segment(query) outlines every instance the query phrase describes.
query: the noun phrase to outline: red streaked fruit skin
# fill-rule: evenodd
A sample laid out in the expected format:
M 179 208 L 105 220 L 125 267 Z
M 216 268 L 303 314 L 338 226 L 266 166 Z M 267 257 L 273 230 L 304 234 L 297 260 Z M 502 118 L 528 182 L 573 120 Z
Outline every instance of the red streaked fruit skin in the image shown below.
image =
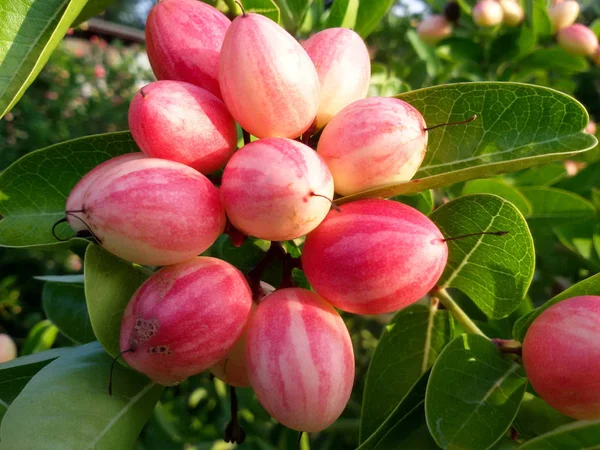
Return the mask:
M 503 20 L 503 10 L 500 4 L 495 0 L 480 0 L 473 8 L 472 13 L 472 17 L 475 24 L 481 27 L 492 27 L 501 24 Z
M 225 34 L 232 21 L 215 8 L 197 0 L 161 0 L 150 10 L 146 26 L 146 42 L 148 56 L 156 77 L 160 80 L 174 80 L 185 81 L 200 86 L 220 98 L 220 92 L 218 80 L 218 71 L 219 55 Z
M 252 305 L 252 294 L 243 274 L 227 262 L 212 257 L 198 257 L 181 263 L 163 268 L 151 276 L 135 293 L 125 311 L 122 321 L 120 339 L 121 350 L 134 349 L 123 354 L 124 359 L 133 368 L 145 374 L 159 384 L 174 385 L 188 377 L 202 372 L 227 354 L 241 335 L 248 321 Z
M 574 55 L 591 56 L 594 54 L 599 45 L 598 39 L 592 30 L 581 24 L 574 24 L 559 31 L 557 35 L 557 40 L 560 46 L 567 52 Z
M 296 138 L 306 131 L 313 123 L 319 107 L 319 78 L 313 63 L 307 53 L 295 39 L 275 22 L 261 15 L 247 13 L 236 18 L 228 30 L 223 43 L 219 65 L 219 79 L 221 91 L 224 101 L 235 120 L 251 134 L 259 138 L 272 137 Z
M 79 182 L 74 187 L 71 191 L 67 199 L 65 211 L 81 211 L 83 203 L 83 198 L 89 187 L 93 185 L 97 179 L 101 179 L 105 174 L 115 167 L 129 161 L 145 158 L 145 155 L 141 152 L 135 152 L 114 157 L 100 164 L 83 176 Z M 66 216 L 69 224 L 74 231 L 78 231 L 87 230 L 86 225 L 80 220 L 69 214 Z M 82 214 L 76 214 L 78 217 Z
M 419 211 L 403 204 L 391 200 L 369 199 L 345 204 L 340 207 L 341 212 L 331 211 L 323 223 L 307 236 L 301 258 L 304 272 L 315 291 L 334 306 L 344 311 L 361 314 L 381 314 L 399 310 L 417 301 L 435 286 L 446 265 L 448 248 L 443 236 L 435 224 Z
M 388 184 L 404 182 L 410 180 L 419 168 L 426 154 L 427 142 L 426 125 L 422 115 L 411 105 L 399 99 L 384 97 L 371 97 L 353 103 L 338 113 L 325 128 L 318 143 L 317 152 L 325 161 L 333 175 L 336 193 L 347 195 Z
M 368 50 L 364 42 L 356 32 L 346 28 L 330 28 L 317 33 L 311 37 L 302 44 L 315 65 L 320 81 L 320 102 L 315 124 L 316 128 L 319 129 L 326 125 L 341 109 L 357 100 L 365 98 L 368 92 L 371 73 L 370 58 Z
M 420 39 L 428 44 L 435 45 L 440 41 L 448 37 L 452 34 L 453 26 L 443 15 L 432 15 L 423 19 L 417 27 L 417 32 Z
M 88 189 L 83 199 L 83 210 L 82 217 L 105 249 L 126 260 L 140 264 L 159 266 L 178 263 L 194 257 L 208 248 L 224 230 L 226 220 L 218 189 L 203 175 L 191 168 L 176 162 L 153 158 L 145 158 L 120 164 L 94 183 L 93 188 Z
M 203 173 L 208 174 L 222 168 L 237 148 L 237 132 L 235 123 L 222 101 L 207 91 L 189 83 L 174 81 L 157 81 L 144 87 L 134 96 L 129 109 L 129 125 L 135 141 L 145 154 L 151 157 L 168 159 L 185 164 Z
M 522 351 L 523 361 L 527 376 L 536 392 L 551 406 L 562 413 L 578 420 L 587 420 L 600 419 L 600 296 L 580 296 L 564 300 L 550 307 L 539 315 L 530 326 L 524 339 Z
M 309 147 L 299 142 L 283 138 L 269 138 L 256 141 L 245 146 L 234 155 L 226 166 L 222 177 L 221 192 L 223 204 L 231 222 L 236 228 L 244 233 L 262 239 L 277 241 L 294 239 L 305 235 L 314 229 L 325 217 L 330 209 L 333 196 L 333 178 L 324 161 Z
M 353 350 L 350 335 L 341 317 L 333 307 L 313 292 L 298 288 L 289 288 L 276 291 L 262 300 L 248 324 L 246 345 L 248 372 L 251 384 L 260 402 L 269 414 L 285 426 L 298 431 L 315 432 L 325 429 L 339 417 L 349 400 L 354 379 L 355 366 Z

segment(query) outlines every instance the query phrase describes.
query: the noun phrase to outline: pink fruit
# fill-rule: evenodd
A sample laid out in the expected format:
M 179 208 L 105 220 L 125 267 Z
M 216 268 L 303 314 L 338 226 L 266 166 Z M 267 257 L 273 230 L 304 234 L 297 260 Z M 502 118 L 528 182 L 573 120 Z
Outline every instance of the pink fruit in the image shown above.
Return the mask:
M 150 12 L 146 25 L 146 42 L 148 56 L 156 77 L 161 80 L 174 80 L 185 81 L 199 86 L 221 98 L 218 80 L 218 69 L 219 55 L 225 34 L 231 23 L 229 19 L 215 8 L 197 0 L 162 0 L 155 5 Z
M 524 13 L 523 9 L 520 4 L 517 0 L 498 0 L 501 6 L 503 11 L 503 20 L 504 24 L 508 26 L 515 27 L 519 25 L 524 19 Z
M 246 349 L 249 379 L 259 401 L 272 416 L 285 426 L 300 431 L 315 432 L 325 429 L 339 417 L 349 400 L 354 378 L 354 356 L 350 336 L 342 319 L 335 309 L 313 292 L 297 288 L 289 288 L 276 291 L 261 302 L 248 324 Z
M 102 178 L 109 171 L 122 163 L 138 159 L 145 158 L 144 154 L 140 152 L 136 152 L 115 157 L 108 160 L 100 164 L 83 176 L 79 182 L 73 188 L 67 199 L 65 211 L 81 211 L 83 198 L 89 186 L 93 184 L 97 178 Z M 70 214 L 66 216 L 69 224 L 75 231 L 88 230 L 83 222 Z M 75 215 L 80 216 L 80 214 Z
M 433 288 L 443 272 L 447 259 L 448 249 L 441 232 L 434 223 L 418 211 L 401 203 L 389 200 L 369 199 L 341 205 L 341 212 L 331 211 L 321 225 L 307 236 L 302 252 L 302 265 L 307 279 L 318 294 L 341 310 L 362 314 L 379 314 L 399 310 L 417 301 Z
M 417 33 L 420 39 L 424 42 L 434 45 L 440 41 L 448 37 L 452 34 L 453 26 L 443 15 L 432 15 L 423 19 L 417 27 Z
M 597 126 L 595 122 L 592 120 L 591 119 L 585 129 L 586 132 L 590 134 L 595 135 L 597 130 Z
M 191 258 L 207 249 L 224 230 L 225 216 L 218 189 L 203 175 L 191 168 L 176 162 L 152 158 L 146 158 L 120 164 L 95 181 L 83 197 L 83 211 L 80 215 L 105 249 L 126 260 L 140 264 L 153 265 L 165 265 L 178 263 Z
M 550 307 L 539 315 L 528 329 L 523 344 L 523 363 L 530 382 L 540 397 L 561 413 L 579 420 L 600 419 L 600 296 L 580 296 L 564 300 Z
M 422 116 L 414 107 L 399 99 L 384 97 L 371 97 L 351 104 L 338 113 L 325 128 L 319 141 L 317 151 L 327 164 L 334 178 L 336 192 L 343 195 L 348 195 L 368 189 L 388 184 L 405 182 L 411 179 L 425 157 L 427 142 L 426 124 Z
M 0 334 L 0 363 L 11 361 L 17 357 L 17 348 L 15 343 L 9 335 L 5 334 Z
M 151 276 L 135 293 L 125 311 L 122 322 L 120 340 L 121 351 L 132 349 L 122 355 L 129 365 L 160 384 L 173 385 L 208 368 L 227 354 L 241 335 L 249 317 L 252 303 L 252 294 L 243 274 L 230 264 L 216 258 L 198 257 L 179 264 L 163 268 Z
M 333 196 L 333 179 L 324 161 L 309 147 L 296 141 L 283 138 L 270 138 L 259 140 L 245 146 L 233 156 L 227 165 L 223 174 L 221 187 L 222 201 L 230 221 L 239 230 L 246 234 L 267 240 L 278 241 L 294 239 L 303 236 L 313 230 L 325 217 L 330 209 Z
M 580 11 L 580 7 L 578 2 L 574 0 L 567 0 L 565 1 L 558 1 L 556 2 L 548 8 L 548 14 L 553 25 L 554 30 L 558 31 L 575 23 Z
M 492 27 L 501 24 L 503 20 L 503 10 L 499 3 L 495 0 L 480 0 L 475 6 L 472 11 L 472 17 L 475 24 L 481 27 Z
M 330 28 L 317 33 L 303 43 L 303 46 L 315 65 L 320 80 L 320 102 L 315 124 L 316 128 L 322 128 L 344 107 L 357 100 L 365 98 L 368 92 L 371 72 L 369 52 L 364 42 L 358 34 L 348 28 Z
M 574 24 L 560 30 L 557 36 L 558 44 L 567 52 L 576 55 L 591 56 L 595 53 L 599 45 L 598 39 L 592 30 L 585 26 L 580 24 Z
M 158 81 L 145 86 L 134 97 L 129 108 L 129 125 L 134 139 L 144 153 L 151 157 L 168 159 L 188 165 L 205 174 L 210 173 L 224 166 L 237 147 L 237 130 L 233 120 L 222 101 L 207 91 L 192 84 L 176 81 Z
M 251 134 L 259 138 L 272 137 L 281 137 L 294 138 L 302 134 L 312 125 L 319 107 L 319 79 L 315 68 L 307 53 L 295 39 L 276 23 L 265 17 L 257 14 L 247 13 L 236 18 L 227 32 L 221 52 L 219 71 L 219 82 L 224 101 L 235 120 Z

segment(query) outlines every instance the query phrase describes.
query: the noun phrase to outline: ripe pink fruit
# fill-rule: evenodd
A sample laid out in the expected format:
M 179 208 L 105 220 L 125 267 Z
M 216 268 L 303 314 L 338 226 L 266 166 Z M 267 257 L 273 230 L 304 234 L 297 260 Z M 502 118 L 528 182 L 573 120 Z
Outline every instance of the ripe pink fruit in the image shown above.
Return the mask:
M 95 182 L 97 178 L 102 178 L 105 174 L 118 165 L 130 161 L 138 159 L 145 158 L 144 154 L 139 152 L 121 155 L 110 159 L 100 164 L 83 176 L 79 182 L 73 188 L 67 199 L 65 211 L 80 211 L 82 208 L 84 195 L 89 187 Z M 67 215 L 67 219 L 69 224 L 73 230 L 77 231 L 88 230 L 84 223 L 71 215 Z
M 243 233 L 267 240 L 278 241 L 294 239 L 305 235 L 318 226 L 328 213 L 333 195 L 333 180 L 331 174 L 324 161 L 309 147 L 296 141 L 283 138 L 270 138 L 256 141 L 245 146 L 233 156 L 227 165 L 223 174 L 221 188 L 222 201 L 231 223 Z
M 188 165 L 201 172 L 207 174 L 223 167 L 237 147 L 237 132 L 235 123 L 222 101 L 207 91 L 192 84 L 176 81 L 157 81 L 144 87 L 134 97 L 129 108 L 129 125 L 134 139 L 144 153 L 151 157 L 168 159 Z
M 271 137 L 283 137 L 294 138 L 302 134 L 312 125 L 319 107 L 319 79 L 315 68 L 307 53 L 295 39 L 276 23 L 265 17 L 257 14 L 247 13 L 236 18 L 227 32 L 221 52 L 219 71 L 219 82 L 224 101 L 235 120 L 251 134 L 260 138 Z
M 575 55 L 590 56 L 594 54 L 599 45 L 598 39 L 592 30 L 585 26 L 580 24 L 575 24 L 562 29 L 557 35 L 557 39 L 560 46 L 567 52 Z
M 11 361 L 17 357 L 17 348 L 15 343 L 9 335 L 5 334 L 0 334 L 0 363 Z
M 419 24 L 417 28 L 417 34 L 422 41 L 432 45 L 436 44 L 440 41 L 448 37 L 452 34 L 453 26 L 443 15 L 432 15 L 423 19 Z
M 529 327 L 523 343 L 523 362 L 528 377 L 533 387 L 540 396 L 554 408 L 564 414 L 579 420 L 600 419 L 600 385 L 598 381 L 600 372 L 600 296 L 579 296 L 562 301 L 545 310 Z
M 503 10 L 499 3 L 495 0 L 480 0 L 475 6 L 472 11 L 472 17 L 475 24 L 482 27 L 492 27 L 501 24 L 503 20 Z
M 302 252 L 302 266 L 308 280 L 317 293 L 336 307 L 347 312 L 363 314 L 380 314 L 399 310 L 417 301 L 433 288 L 443 272 L 447 260 L 448 248 L 440 231 L 434 223 L 417 210 L 400 203 L 388 200 L 371 199 L 349 203 L 341 206 L 341 212 L 331 211 L 321 225 L 307 236 Z
M 303 43 L 303 46 L 315 65 L 320 80 L 320 102 L 315 124 L 316 128 L 322 128 L 344 107 L 357 100 L 365 98 L 368 92 L 371 72 L 369 52 L 364 42 L 358 34 L 348 28 L 330 28 L 317 33 Z
M 585 129 L 586 132 L 590 134 L 595 135 L 597 130 L 597 126 L 595 122 L 592 120 L 591 119 Z
M 335 116 L 325 128 L 319 141 L 317 151 L 327 164 L 334 178 L 336 192 L 343 195 L 348 195 L 368 189 L 388 184 L 404 182 L 411 179 L 425 157 L 427 142 L 426 124 L 422 116 L 414 107 L 399 99 L 383 97 L 372 97 L 352 103 Z
M 498 0 L 501 6 L 503 11 L 503 20 L 504 24 L 511 27 L 515 27 L 519 25 L 524 19 L 524 13 L 523 9 L 520 4 L 517 0 Z
M 173 385 L 192 375 L 202 372 L 227 354 L 241 335 L 249 317 L 252 303 L 252 294 L 243 274 L 230 264 L 216 258 L 198 257 L 179 264 L 163 268 L 155 273 L 137 290 L 127 307 L 122 320 L 120 340 L 121 350 L 133 349 L 122 356 L 128 364 L 158 383 L 165 385 Z
M 146 25 L 146 40 L 148 56 L 156 77 L 160 79 L 184 81 L 198 85 L 220 98 L 221 97 L 218 80 L 218 69 L 219 55 L 225 34 L 231 23 L 229 19 L 215 8 L 197 0 L 162 0 L 155 5 L 150 12 Z
M 580 7 L 578 2 L 574 0 L 567 0 L 565 1 L 558 1 L 556 2 L 548 8 L 548 14 L 553 25 L 554 30 L 558 31 L 575 23 L 580 11 Z
M 105 249 L 126 260 L 140 264 L 153 265 L 165 265 L 178 263 L 191 258 L 207 249 L 224 230 L 225 216 L 218 189 L 203 175 L 189 167 L 175 162 L 152 158 L 145 158 L 123 163 L 112 169 L 90 186 L 83 198 L 83 211 L 80 215 Z
M 335 309 L 313 292 L 297 288 L 289 288 L 276 291 L 261 302 L 248 324 L 246 349 L 249 379 L 259 401 L 274 418 L 287 427 L 300 431 L 315 432 L 325 429 L 339 417 L 349 400 L 354 378 L 354 356 L 350 336 L 342 319 Z

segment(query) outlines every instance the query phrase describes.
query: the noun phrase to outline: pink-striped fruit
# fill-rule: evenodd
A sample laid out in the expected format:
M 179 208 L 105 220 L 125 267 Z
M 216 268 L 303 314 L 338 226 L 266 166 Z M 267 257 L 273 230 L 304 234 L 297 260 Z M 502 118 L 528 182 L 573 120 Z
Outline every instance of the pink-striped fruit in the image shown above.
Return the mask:
M 237 131 L 234 121 L 222 101 L 207 91 L 194 85 L 178 81 L 157 81 L 144 87 L 134 97 L 129 108 L 129 125 L 134 139 L 143 152 L 151 157 L 168 159 L 188 165 L 205 174 L 210 173 L 224 166 L 237 147 Z
M 417 34 L 421 40 L 429 44 L 435 45 L 440 41 L 448 37 L 452 34 L 453 26 L 443 15 L 432 15 L 423 19 L 417 27 Z
M 15 343 L 11 337 L 6 334 L 0 334 L 0 363 L 11 361 L 17 357 L 17 348 Z
M 353 102 L 366 97 L 369 89 L 371 70 L 369 52 L 364 42 L 358 34 L 348 28 L 330 28 L 315 34 L 302 44 L 315 66 L 320 80 L 320 101 L 315 126 L 319 129 L 326 125 L 341 109 Z
M 325 429 L 339 417 L 350 398 L 354 377 L 354 356 L 350 336 L 342 319 L 332 306 L 311 291 L 297 288 L 289 288 L 276 291 L 261 302 L 248 324 L 246 347 L 248 371 L 250 382 L 260 402 L 271 416 L 287 427 L 300 431 L 315 432 Z
M 418 169 L 426 154 L 427 140 L 426 124 L 421 114 L 409 104 L 399 99 L 384 97 L 371 97 L 351 104 L 338 113 L 325 128 L 319 141 L 317 150 L 328 166 L 334 178 L 336 193 L 347 195 L 388 184 L 404 182 L 410 180 Z
M 122 155 L 112 158 L 100 164 L 83 176 L 79 182 L 74 187 L 71 191 L 67 200 L 65 209 L 67 212 L 74 211 L 81 211 L 83 204 L 83 198 L 88 188 L 93 185 L 96 179 L 104 177 L 105 174 L 113 168 L 125 162 L 134 160 L 144 158 L 144 154 L 139 152 Z M 75 217 L 71 214 L 66 215 L 69 224 L 74 231 L 79 231 L 87 230 L 86 225 L 80 220 Z M 81 214 L 74 214 L 79 217 Z
M 495 0 L 480 0 L 474 7 L 472 11 L 472 17 L 475 24 L 481 27 L 492 27 L 501 24 L 503 20 L 503 10 L 499 3 Z
M 132 349 L 122 355 L 129 365 L 160 384 L 172 385 L 203 371 L 225 356 L 240 337 L 249 318 L 252 304 L 252 294 L 243 274 L 227 262 L 211 257 L 198 257 L 179 264 L 163 268 L 151 276 L 135 293 L 125 311 L 121 324 L 120 345 L 122 351 Z
M 551 406 L 566 415 L 579 420 L 600 419 L 600 296 L 580 296 L 564 300 L 550 307 L 539 315 L 528 329 L 523 344 L 523 361 L 527 376 L 536 392 Z
M 146 27 L 146 42 L 148 56 L 156 77 L 160 80 L 175 80 L 184 81 L 198 85 L 220 98 L 220 92 L 218 80 L 218 71 L 219 55 L 225 34 L 231 23 L 229 19 L 215 8 L 197 0 L 162 0 L 153 7 L 148 17 Z
M 574 55 L 593 56 L 599 45 L 599 42 L 597 37 L 591 29 L 581 24 L 573 24 L 559 31 L 557 35 L 557 40 L 560 46 L 567 52 Z
M 548 14 L 553 25 L 554 30 L 558 31 L 575 23 L 580 11 L 579 3 L 575 0 L 567 0 L 565 1 L 557 1 L 548 8 Z
M 501 6 L 503 11 L 503 20 L 504 24 L 508 26 L 515 27 L 519 25 L 524 19 L 524 11 L 520 4 L 518 0 L 498 0 Z
M 417 301 L 433 288 L 443 272 L 447 259 L 448 250 L 442 234 L 435 224 L 419 211 L 400 203 L 388 200 L 370 199 L 345 204 L 340 207 L 341 212 L 331 211 L 321 225 L 307 236 L 302 252 L 302 264 L 304 272 L 315 291 L 334 306 L 348 312 L 363 314 L 378 314 L 396 311 Z
M 224 230 L 225 216 L 218 189 L 203 175 L 191 168 L 176 162 L 153 158 L 145 158 L 120 164 L 95 181 L 83 197 L 83 213 L 79 214 L 105 249 L 126 260 L 140 264 L 153 265 L 165 265 L 178 263 L 191 258 L 207 249 Z
M 233 156 L 226 166 L 222 179 L 221 193 L 224 206 L 231 223 L 243 233 L 267 240 L 278 241 L 294 239 L 305 235 L 318 226 L 328 213 L 333 195 L 333 180 L 331 174 L 324 161 L 309 147 L 299 142 L 283 138 L 270 138 L 256 141 L 245 146 Z
M 295 138 L 303 133 L 312 125 L 319 107 L 319 80 L 315 67 L 307 53 L 295 39 L 276 23 L 262 15 L 247 13 L 233 20 L 224 40 L 219 65 L 219 82 L 224 101 L 235 120 L 251 134 L 260 138 L 271 137 Z

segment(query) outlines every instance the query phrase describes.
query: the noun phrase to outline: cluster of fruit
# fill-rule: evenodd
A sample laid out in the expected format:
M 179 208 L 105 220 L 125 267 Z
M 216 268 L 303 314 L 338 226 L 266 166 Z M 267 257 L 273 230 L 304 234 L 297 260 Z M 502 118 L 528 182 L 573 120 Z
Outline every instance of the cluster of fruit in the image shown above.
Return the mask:
M 600 66 L 600 47 L 598 38 L 594 32 L 589 28 L 582 24 L 575 23 L 578 17 L 580 10 L 579 3 L 575 0 L 553 0 L 553 4 L 548 7 L 548 14 L 551 20 L 556 36 L 557 41 L 562 48 L 567 52 L 571 54 L 591 57 L 596 64 Z

